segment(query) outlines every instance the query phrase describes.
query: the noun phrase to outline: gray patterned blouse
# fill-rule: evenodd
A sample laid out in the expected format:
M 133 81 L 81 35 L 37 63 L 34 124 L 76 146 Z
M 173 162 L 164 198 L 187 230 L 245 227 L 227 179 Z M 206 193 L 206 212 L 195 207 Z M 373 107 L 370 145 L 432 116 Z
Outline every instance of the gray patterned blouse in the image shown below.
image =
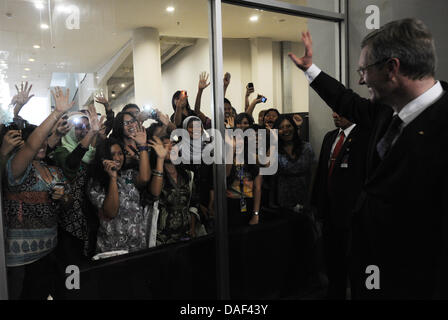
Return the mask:
M 148 210 L 144 210 L 144 206 L 141 197 L 141 193 L 135 185 L 135 181 L 137 172 L 132 169 L 122 171 L 117 179 L 117 183 L 119 192 L 119 209 L 117 217 L 113 219 L 107 219 L 100 216 L 100 226 L 98 230 L 97 241 L 97 253 L 119 250 L 135 251 L 147 248 L 148 216 Z M 88 193 L 91 201 L 98 209 L 102 208 L 106 195 L 104 188 L 91 179 L 88 186 Z

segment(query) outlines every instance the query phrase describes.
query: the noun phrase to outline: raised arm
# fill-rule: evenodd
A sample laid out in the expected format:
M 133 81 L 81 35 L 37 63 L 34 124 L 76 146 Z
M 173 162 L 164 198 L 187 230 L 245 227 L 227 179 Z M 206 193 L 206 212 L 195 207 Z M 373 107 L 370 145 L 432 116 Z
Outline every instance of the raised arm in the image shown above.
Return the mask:
M 332 109 L 339 114 L 345 117 L 354 123 L 367 127 L 371 126 L 380 108 L 372 103 L 367 99 L 361 97 L 351 90 L 346 88 L 338 81 L 325 73 L 320 71 L 317 67 L 313 65 L 313 56 L 312 39 L 309 31 L 302 33 L 302 40 L 305 46 L 305 53 L 303 57 L 299 58 L 292 53 L 287 54 L 297 67 L 309 75 L 310 72 L 313 68 L 316 73 L 311 81 L 311 86 L 326 103 Z
M 182 123 L 182 117 L 183 111 L 187 104 L 187 99 L 188 97 L 185 92 L 182 92 L 179 98 L 176 103 L 176 108 L 174 120 L 174 123 L 176 127 L 180 127 Z
M 69 89 L 67 89 L 65 96 L 61 88 L 57 87 L 52 94 L 55 101 L 55 110 L 45 119 L 43 123 L 36 128 L 28 138 L 22 148 L 20 148 L 11 164 L 12 175 L 15 180 L 21 177 L 48 136 L 50 132 L 61 116 L 73 106 L 74 102 L 69 103 Z
M 209 75 L 205 72 L 202 72 L 199 77 L 198 90 L 195 102 L 195 111 L 198 116 L 205 125 L 206 119 L 207 117 L 202 113 L 200 109 L 201 105 L 201 101 L 203 90 L 209 86 L 211 82 L 208 82 Z
M 103 105 L 105 109 L 106 116 L 105 127 L 105 133 L 103 133 L 107 136 L 110 132 L 112 130 L 114 119 L 114 113 L 108 101 L 104 96 L 103 94 L 97 96 L 95 101 Z
M 257 104 L 261 103 L 262 101 L 263 96 L 261 95 L 257 95 L 257 99 L 256 97 L 250 104 L 246 111 L 246 113 L 247 113 L 252 116 L 254 110 Z
M 148 147 L 147 142 L 147 138 L 146 129 L 139 123 L 135 136 L 129 137 L 134 140 L 138 148 L 140 157 L 139 162 L 139 172 L 137 178 L 136 185 L 139 187 L 144 187 L 149 182 L 151 175 L 151 171 L 149 163 Z
M 249 105 L 249 100 L 250 94 L 254 92 L 254 87 L 249 87 L 247 84 L 246 86 L 245 103 L 245 111 L 246 113 L 248 109 L 250 104 Z
M 103 162 L 104 170 L 108 173 L 109 177 L 109 184 L 106 196 L 103 203 L 102 211 L 102 215 L 110 219 L 114 218 L 118 215 L 119 209 L 119 197 L 117 181 L 117 171 L 114 169 L 116 165 L 114 161 L 110 160 L 104 160 Z
M 149 142 L 149 144 L 154 151 L 156 152 L 157 156 L 156 166 L 153 170 L 153 176 L 151 182 L 149 186 L 149 192 L 155 197 L 159 197 L 160 194 L 163 187 L 163 176 L 164 164 L 165 158 L 168 152 L 168 148 L 165 147 L 159 137 L 154 136 L 152 141 Z
M 231 75 L 229 72 L 226 72 L 224 76 L 223 82 L 224 86 L 224 97 L 225 97 L 227 89 L 230 83 Z
M 176 126 L 171 122 L 169 116 L 157 109 L 156 108 L 158 116 L 159 119 L 166 128 L 166 132 L 169 133 L 176 129 Z

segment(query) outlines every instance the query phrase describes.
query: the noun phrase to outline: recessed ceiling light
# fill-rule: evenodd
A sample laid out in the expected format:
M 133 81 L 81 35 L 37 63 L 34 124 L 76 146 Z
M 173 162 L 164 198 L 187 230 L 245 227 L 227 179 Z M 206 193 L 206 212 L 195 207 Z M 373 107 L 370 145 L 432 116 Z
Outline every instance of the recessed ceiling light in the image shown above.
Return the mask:
M 29 62 L 34 62 L 36 60 L 33 58 L 28 59 Z
M 250 21 L 254 22 L 258 21 L 259 17 L 255 15 L 250 17 Z
M 35 7 L 40 10 L 42 10 L 44 7 L 43 3 L 39 1 L 36 1 L 35 3 Z
M 40 48 L 40 45 L 33 45 L 33 48 L 38 49 Z
M 174 12 L 175 10 L 175 8 L 171 6 L 170 6 L 166 8 L 166 11 L 169 12 Z
M 43 30 L 49 29 L 49 26 L 48 25 L 44 23 L 45 24 L 41 24 L 40 27 L 41 29 L 45 29 Z
M 111 96 L 113 98 L 117 97 L 116 96 L 115 93 L 112 93 Z
M 126 86 L 123 82 L 121 85 L 122 88 L 125 88 Z
M 24 68 L 25 71 L 30 71 L 30 68 Z
M 28 77 L 26 75 L 22 75 L 22 78 L 26 79 Z

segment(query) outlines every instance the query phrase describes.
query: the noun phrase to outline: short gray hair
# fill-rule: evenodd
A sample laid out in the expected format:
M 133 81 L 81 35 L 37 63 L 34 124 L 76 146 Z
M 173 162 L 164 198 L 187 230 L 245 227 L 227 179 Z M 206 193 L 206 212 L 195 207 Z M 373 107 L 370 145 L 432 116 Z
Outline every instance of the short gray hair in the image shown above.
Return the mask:
M 389 58 L 398 58 L 400 61 L 400 72 L 401 74 L 414 80 L 421 79 L 430 76 L 434 77 L 437 63 L 436 52 L 433 38 L 427 26 L 420 20 L 412 18 L 393 21 L 374 31 L 367 35 L 362 41 L 361 48 L 369 47 L 369 55 L 370 63 L 372 63 Z

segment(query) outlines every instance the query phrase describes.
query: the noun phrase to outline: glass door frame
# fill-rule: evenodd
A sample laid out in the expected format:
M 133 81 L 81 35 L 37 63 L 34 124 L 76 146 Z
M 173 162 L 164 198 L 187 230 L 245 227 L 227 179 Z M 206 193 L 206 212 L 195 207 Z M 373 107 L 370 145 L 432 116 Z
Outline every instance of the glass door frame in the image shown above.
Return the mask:
M 222 19 L 222 3 L 275 12 L 285 14 L 337 23 L 338 30 L 339 68 L 340 81 L 348 85 L 348 25 L 347 20 L 348 0 L 339 0 L 339 6 L 340 12 L 333 12 L 311 8 L 274 0 L 209 0 L 209 12 L 210 64 L 211 68 L 210 72 L 213 86 L 212 102 L 213 106 L 212 114 L 216 129 L 224 136 L 225 129 L 224 124 L 224 93 L 223 86 Z M 215 215 L 216 255 L 216 265 L 217 297 L 221 300 L 230 299 L 229 276 L 229 266 L 228 237 L 225 194 L 226 186 L 226 176 L 225 165 L 214 164 Z M 224 141 L 222 146 L 215 147 L 218 151 L 216 155 L 218 159 L 225 159 Z

